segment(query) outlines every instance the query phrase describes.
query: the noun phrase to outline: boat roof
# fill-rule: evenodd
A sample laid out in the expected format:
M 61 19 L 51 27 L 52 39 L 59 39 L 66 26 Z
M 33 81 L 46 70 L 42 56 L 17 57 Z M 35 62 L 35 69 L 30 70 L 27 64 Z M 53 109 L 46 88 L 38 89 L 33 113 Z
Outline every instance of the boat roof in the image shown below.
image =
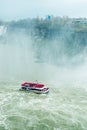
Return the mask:
M 20 85 L 23 86 L 30 85 L 30 87 L 33 87 L 40 88 L 44 87 L 44 84 L 36 83 L 28 82 L 26 82 Z

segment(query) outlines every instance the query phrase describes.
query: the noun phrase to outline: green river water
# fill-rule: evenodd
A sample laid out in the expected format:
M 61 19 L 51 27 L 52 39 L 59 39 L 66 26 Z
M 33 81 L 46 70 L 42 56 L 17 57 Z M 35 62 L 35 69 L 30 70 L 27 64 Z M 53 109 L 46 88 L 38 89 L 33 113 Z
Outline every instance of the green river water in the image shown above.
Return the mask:
M 59 85 L 57 86 L 53 86 L 49 84 L 50 91 L 49 94 L 39 94 L 24 92 L 19 91 L 20 85 L 19 83 L 13 84 L 15 83 L 2 83 L 1 81 L 0 86 L 0 130 L 87 130 L 87 90 L 86 85 L 84 86 L 75 85 L 73 86 L 67 85 L 63 86 Z

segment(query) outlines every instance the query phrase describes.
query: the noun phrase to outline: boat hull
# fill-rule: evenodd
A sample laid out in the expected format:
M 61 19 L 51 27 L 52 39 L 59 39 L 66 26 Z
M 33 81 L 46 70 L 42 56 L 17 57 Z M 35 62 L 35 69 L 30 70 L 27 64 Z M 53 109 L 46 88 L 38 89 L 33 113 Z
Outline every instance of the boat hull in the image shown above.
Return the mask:
M 33 92 L 39 94 L 47 94 L 49 92 L 49 88 L 45 87 L 39 88 L 26 86 L 22 86 L 19 90 L 24 91 Z

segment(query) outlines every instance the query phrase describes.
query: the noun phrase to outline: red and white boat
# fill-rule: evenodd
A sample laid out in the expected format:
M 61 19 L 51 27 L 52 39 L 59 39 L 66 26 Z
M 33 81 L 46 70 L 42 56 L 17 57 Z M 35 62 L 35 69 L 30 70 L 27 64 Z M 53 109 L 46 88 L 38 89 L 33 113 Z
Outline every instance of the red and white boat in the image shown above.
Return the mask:
M 36 83 L 28 82 L 24 82 L 26 83 L 21 84 L 21 89 L 19 90 L 23 90 L 36 93 L 41 94 L 45 94 L 49 92 L 49 88 L 47 86 L 46 88 L 44 84 Z

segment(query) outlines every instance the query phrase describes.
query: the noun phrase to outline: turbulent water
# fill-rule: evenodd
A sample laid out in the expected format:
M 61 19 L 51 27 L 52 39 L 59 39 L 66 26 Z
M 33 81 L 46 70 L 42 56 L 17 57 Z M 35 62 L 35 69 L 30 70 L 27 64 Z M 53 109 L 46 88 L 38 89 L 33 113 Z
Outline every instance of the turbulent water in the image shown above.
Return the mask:
M 49 94 L 45 95 L 40 95 L 33 93 L 27 93 L 18 91 L 19 87 L 19 84 L 14 83 L 0 83 L 0 130 L 86 130 L 87 128 L 87 90 L 86 86 L 80 86 L 62 85 L 64 86 L 48 84 L 49 88 L 50 86 L 50 90 Z
M 46 41 L 42 42 L 38 41 L 33 41 L 32 38 L 26 36 L 22 33 L 18 34 L 13 34 L 7 35 L 0 40 L 0 130 L 87 130 L 87 76 L 86 72 L 87 68 L 86 57 L 86 51 L 84 48 L 84 52 L 78 54 L 74 56 L 69 55 L 70 52 L 66 54 L 66 50 L 69 51 L 69 48 L 65 47 L 64 43 L 53 41 Z M 49 88 L 49 93 L 40 95 L 38 94 L 18 91 L 22 82 L 28 81 L 32 81 L 38 80 L 38 82 L 46 84 Z M 56 58 L 58 62 L 56 64 Z

